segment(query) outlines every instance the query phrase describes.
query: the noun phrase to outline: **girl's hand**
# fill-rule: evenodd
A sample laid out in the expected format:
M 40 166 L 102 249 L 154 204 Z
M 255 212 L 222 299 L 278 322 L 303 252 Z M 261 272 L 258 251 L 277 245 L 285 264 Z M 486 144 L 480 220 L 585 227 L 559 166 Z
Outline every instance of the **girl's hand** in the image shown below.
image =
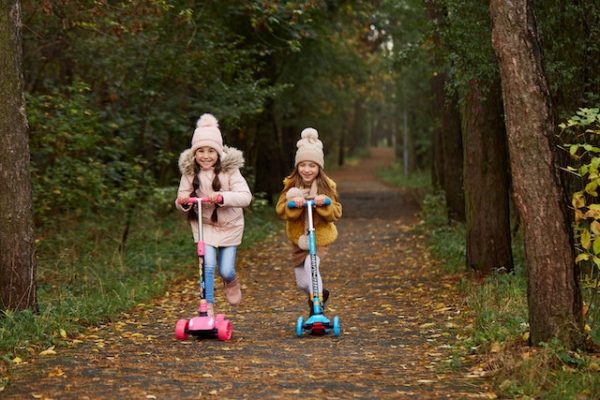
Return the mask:
M 216 204 L 222 204 L 223 201 L 223 197 L 221 193 L 217 192 L 213 193 L 208 196 L 207 196 L 210 200 L 211 203 Z
M 190 203 L 189 205 L 190 199 L 189 197 L 185 197 L 183 198 L 177 198 L 176 202 L 185 210 L 189 209 L 190 207 Z
M 295 203 L 296 207 L 297 208 L 303 208 L 305 204 L 305 199 L 302 197 L 296 197 L 291 200 Z
M 328 197 L 325 195 L 317 195 L 314 199 L 316 207 L 317 206 L 323 206 L 325 203 Z

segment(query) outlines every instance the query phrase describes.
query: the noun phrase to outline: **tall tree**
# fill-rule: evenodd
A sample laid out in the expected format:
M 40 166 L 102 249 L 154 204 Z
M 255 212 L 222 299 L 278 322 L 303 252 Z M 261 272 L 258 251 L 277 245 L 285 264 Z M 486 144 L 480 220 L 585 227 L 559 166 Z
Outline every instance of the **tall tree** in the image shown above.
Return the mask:
M 542 57 L 531 0 L 490 0 L 490 11 L 492 22 L 492 43 L 499 60 L 513 184 L 515 200 L 524 226 L 526 259 L 528 267 L 528 302 L 531 344 L 536 345 L 557 336 L 567 347 L 576 347 L 582 343 L 582 304 L 572 240 L 572 234 L 568 222 L 565 198 L 555 163 L 552 139 L 556 130 L 548 85 L 542 64 Z
M 502 268 L 508 271 L 513 270 L 513 263 L 511 245 L 509 196 L 509 177 L 505 127 L 502 117 L 502 106 L 500 94 L 500 81 L 493 83 L 488 87 L 475 78 L 470 82 L 465 99 L 465 108 L 463 120 L 463 139 L 465 155 L 464 176 L 466 219 L 467 266 L 484 275 L 489 274 L 492 270 Z
M 465 215 L 463 183 L 463 154 L 460 115 L 458 108 L 458 97 L 454 95 L 446 96 L 446 83 L 448 79 L 447 67 L 445 63 L 443 53 L 447 50 L 439 32 L 447 22 L 447 10 L 440 0 L 426 0 L 428 15 L 433 27 L 432 39 L 434 46 L 433 64 L 436 69 L 431 79 L 432 91 L 434 98 L 432 103 L 434 120 L 433 153 L 433 183 L 444 190 L 450 218 L 460 221 L 465 221 Z
M 29 147 L 28 142 L 28 129 L 23 88 L 21 30 L 21 12 L 19 2 L 14 0 L 0 2 L 0 189 L 0 310 L 18 310 L 36 307 L 34 239 L 33 232 Z
M 511 245 L 509 196 L 509 172 L 498 65 L 491 43 L 491 31 L 488 5 L 477 1 L 446 0 L 449 21 L 444 40 L 450 49 L 449 57 L 453 62 L 453 89 L 460 94 L 462 107 L 462 128 L 464 156 L 463 174 L 466 217 L 466 265 L 484 276 L 493 270 L 501 268 L 510 272 L 513 265 Z

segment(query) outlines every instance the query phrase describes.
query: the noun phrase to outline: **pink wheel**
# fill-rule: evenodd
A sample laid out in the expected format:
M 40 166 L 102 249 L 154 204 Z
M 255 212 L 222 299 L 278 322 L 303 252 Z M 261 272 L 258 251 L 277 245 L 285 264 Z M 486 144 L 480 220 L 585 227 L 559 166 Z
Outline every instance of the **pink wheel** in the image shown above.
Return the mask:
M 227 341 L 231 339 L 232 335 L 232 325 L 230 321 L 228 320 L 223 320 L 218 323 L 217 324 L 217 336 L 219 340 L 223 341 Z
M 175 336 L 177 340 L 186 340 L 189 336 L 186 332 L 186 331 L 188 327 L 188 320 L 182 319 L 177 321 L 176 326 L 175 332 Z

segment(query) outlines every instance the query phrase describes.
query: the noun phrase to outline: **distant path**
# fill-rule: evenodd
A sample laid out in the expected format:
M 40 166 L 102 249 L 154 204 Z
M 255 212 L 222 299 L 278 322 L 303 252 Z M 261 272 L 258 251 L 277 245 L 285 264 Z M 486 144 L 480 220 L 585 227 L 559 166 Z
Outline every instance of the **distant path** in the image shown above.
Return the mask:
M 296 290 L 283 234 L 278 234 L 251 250 L 240 252 L 238 266 L 244 285 L 244 303 L 235 311 L 225 305 L 219 291 L 217 302 L 234 323 L 234 339 L 228 343 L 211 340 L 178 342 L 173 338 L 174 324 L 179 317 L 189 318 L 196 309 L 195 279 L 178 281 L 164 297 L 130 311 L 122 320 L 89 332 L 68 348 L 58 348 L 56 356 L 39 358 L 19 367 L 11 385 L 0 395 L 4 399 L 257 399 L 451 399 L 489 398 L 480 382 L 448 367 L 457 328 L 465 323 L 461 299 L 455 288 L 458 278 L 441 272 L 439 266 L 433 264 L 415 227 L 418 204 L 401 190 L 391 188 L 377 181 L 374 175 L 376 169 L 392 161 L 391 150 L 374 149 L 371 156 L 358 165 L 331 172 L 332 177 L 337 181 L 344 207 L 344 216 L 338 225 L 340 236 L 321 266 L 325 284 L 332 293 L 326 314 L 340 316 L 343 330 L 341 337 L 294 337 L 294 325 L 298 316 L 307 314 L 306 298 Z

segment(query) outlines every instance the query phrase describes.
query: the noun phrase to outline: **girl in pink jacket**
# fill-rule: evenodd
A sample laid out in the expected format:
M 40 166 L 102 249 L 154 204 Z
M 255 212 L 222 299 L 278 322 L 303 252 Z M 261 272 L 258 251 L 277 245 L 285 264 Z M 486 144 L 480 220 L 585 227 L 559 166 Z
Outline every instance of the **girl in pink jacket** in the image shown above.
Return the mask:
M 202 206 L 203 237 L 205 244 L 204 268 L 205 272 L 205 292 L 210 314 L 214 316 L 214 276 L 218 258 L 219 273 L 223 280 L 225 296 L 230 305 L 238 305 L 241 300 L 240 282 L 235 270 L 235 259 L 237 247 L 241 242 L 244 228 L 244 216 L 242 208 L 250 204 L 252 197 L 249 187 L 240 170 L 244 163 L 242 151 L 224 146 L 217 119 L 212 114 L 204 114 L 198 121 L 193 136 L 190 148 L 181 153 L 179 160 L 179 167 L 181 174 L 176 203 L 176 207 L 187 214 L 195 241 L 198 242 L 198 228 L 197 215 L 193 207 L 186 204 L 189 197 L 208 197 L 213 202 Z M 220 197 L 222 202 L 217 203 Z

